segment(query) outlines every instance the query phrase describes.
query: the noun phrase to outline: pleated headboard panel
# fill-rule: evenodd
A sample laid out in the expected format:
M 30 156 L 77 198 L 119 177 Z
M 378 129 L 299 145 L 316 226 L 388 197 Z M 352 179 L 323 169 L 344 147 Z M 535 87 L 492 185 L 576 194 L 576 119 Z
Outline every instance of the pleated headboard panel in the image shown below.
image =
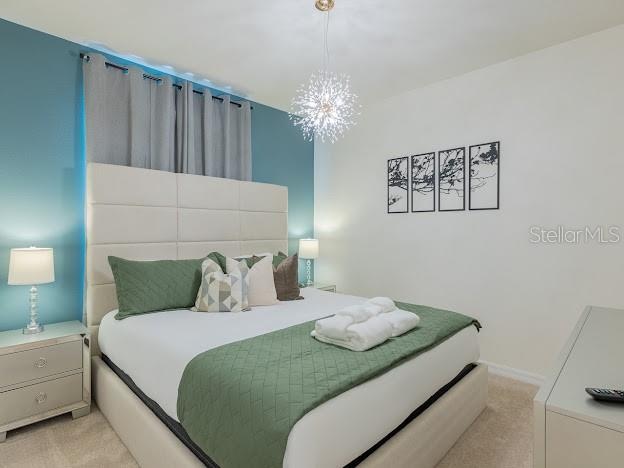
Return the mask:
M 213 250 L 231 256 L 261 252 L 287 251 L 287 228 L 288 190 L 282 186 L 160 171 L 94 163 L 89 163 L 87 169 L 86 231 L 87 235 L 86 279 L 86 321 L 92 332 L 93 349 L 97 352 L 97 330 L 102 316 L 117 307 L 115 288 L 107 257 L 111 255 L 137 260 L 201 258 Z

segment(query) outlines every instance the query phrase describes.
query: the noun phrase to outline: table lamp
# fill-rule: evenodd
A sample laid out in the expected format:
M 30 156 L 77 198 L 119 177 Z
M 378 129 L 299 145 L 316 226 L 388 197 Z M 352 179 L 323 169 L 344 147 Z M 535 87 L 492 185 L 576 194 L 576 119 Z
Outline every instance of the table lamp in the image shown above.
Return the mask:
M 11 249 L 10 256 L 8 279 L 8 285 L 30 285 L 30 321 L 24 329 L 22 330 L 24 334 L 33 334 L 43 332 L 43 325 L 38 323 L 37 305 L 38 297 L 37 289 L 36 285 L 54 282 L 54 271 L 53 248 L 41 248 L 31 247 L 29 248 L 19 248 Z
M 306 265 L 307 279 L 306 286 L 309 286 L 313 284 L 311 278 L 311 260 L 317 259 L 319 256 L 319 241 L 316 239 L 300 239 L 299 244 L 299 258 L 305 259 L 307 260 Z

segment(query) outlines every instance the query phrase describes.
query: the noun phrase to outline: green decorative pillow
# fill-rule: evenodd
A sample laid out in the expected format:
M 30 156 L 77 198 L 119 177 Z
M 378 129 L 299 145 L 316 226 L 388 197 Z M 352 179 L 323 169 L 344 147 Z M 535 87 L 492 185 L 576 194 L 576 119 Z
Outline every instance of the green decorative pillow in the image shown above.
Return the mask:
M 109 255 L 108 259 L 115 281 L 119 310 L 115 317 L 119 320 L 135 315 L 164 310 L 189 308 L 194 305 L 198 290 L 201 283 L 201 266 L 204 259 L 178 260 L 133 261 Z
M 233 257 L 233 261 L 234 260 L 238 262 L 244 261 L 247 265 L 248 268 L 251 269 L 257 261 L 254 261 L 254 257 L 252 256 L 248 256 L 250 257 L 244 256 L 246 257 Z M 227 270 L 227 258 L 226 260 L 226 266 L 223 270 L 225 273 Z M 258 260 L 261 259 L 260 257 Z
M 217 263 L 223 273 L 227 272 L 226 271 L 226 257 L 220 253 L 215 251 L 210 253 L 205 257 L 210 259 Z M 251 267 L 251 264 L 247 266 Z M 203 261 L 203 259 L 200 260 Z
M 287 255 L 280 251 L 278 254 L 273 256 L 273 267 L 276 268 L 286 259 L 288 258 L 288 255 Z
M 251 268 L 259 261 L 264 257 L 261 256 L 254 255 L 247 257 L 238 257 L 234 259 L 238 261 L 245 259 L 248 267 Z M 274 268 L 277 268 L 281 262 L 285 260 L 288 256 L 281 251 L 274 255 L 272 262 Z M 222 266 L 224 272 L 227 270 Z

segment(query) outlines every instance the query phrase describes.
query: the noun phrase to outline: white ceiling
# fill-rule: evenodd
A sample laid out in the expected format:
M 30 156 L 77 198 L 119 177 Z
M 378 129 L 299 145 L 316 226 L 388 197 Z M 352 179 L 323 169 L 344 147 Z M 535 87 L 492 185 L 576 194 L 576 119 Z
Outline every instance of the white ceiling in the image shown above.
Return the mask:
M 83 44 L 99 44 L 121 55 L 133 55 L 154 66 L 170 65 L 179 73 L 193 72 L 197 80 L 207 78 L 217 87 L 281 109 L 288 109 L 291 98 L 299 84 L 321 65 L 323 15 L 313 7 L 314 0 L 16 0 L 0 0 L 0 17 Z M 330 21 L 330 46 L 334 70 L 351 74 L 352 86 L 364 102 L 386 97 L 555 44 L 624 23 L 624 0 L 337 0 Z

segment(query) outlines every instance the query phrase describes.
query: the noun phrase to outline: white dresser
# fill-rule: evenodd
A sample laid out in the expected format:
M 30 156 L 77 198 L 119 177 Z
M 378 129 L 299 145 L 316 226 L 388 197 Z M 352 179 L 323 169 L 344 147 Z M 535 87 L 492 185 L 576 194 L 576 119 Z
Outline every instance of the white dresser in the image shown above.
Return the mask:
M 74 418 L 88 414 L 90 409 L 90 359 L 88 331 L 79 321 L 68 322 L 46 325 L 44 331 L 38 334 L 24 335 L 21 330 L 0 332 L 0 443 L 5 440 L 6 432 L 22 426 L 71 411 Z
M 588 306 L 585 310 L 560 355 L 558 361 L 534 400 L 534 468 L 624 468 L 624 404 L 596 402 L 585 391 L 585 387 L 624 389 L 624 310 Z

